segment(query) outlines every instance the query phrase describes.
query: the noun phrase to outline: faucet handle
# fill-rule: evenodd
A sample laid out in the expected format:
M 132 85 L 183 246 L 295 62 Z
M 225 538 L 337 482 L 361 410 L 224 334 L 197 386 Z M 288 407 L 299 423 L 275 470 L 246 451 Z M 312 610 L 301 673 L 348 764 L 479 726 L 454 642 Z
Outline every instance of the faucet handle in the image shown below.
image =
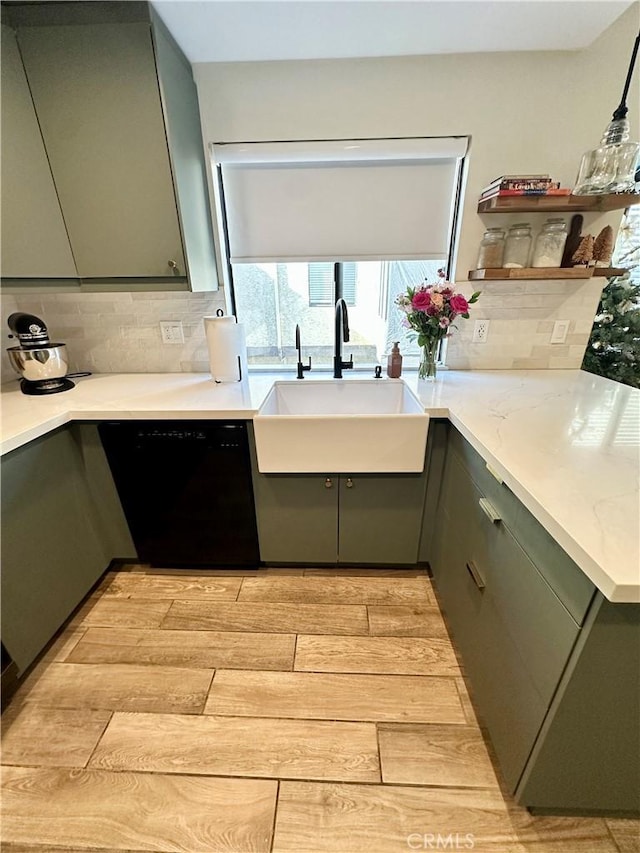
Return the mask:
M 308 357 L 308 365 L 304 365 L 301 361 L 298 361 L 297 368 L 297 379 L 304 379 L 304 372 L 308 372 L 312 369 L 311 358 L 312 357 Z
M 354 355 L 350 354 L 350 357 L 348 362 L 343 363 L 343 368 L 346 369 L 351 369 L 354 367 L 353 356 Z
M 382 366 L 378 364 L 375 368 L 374 374 L 374 378 L 378 379 L 382 378 Z

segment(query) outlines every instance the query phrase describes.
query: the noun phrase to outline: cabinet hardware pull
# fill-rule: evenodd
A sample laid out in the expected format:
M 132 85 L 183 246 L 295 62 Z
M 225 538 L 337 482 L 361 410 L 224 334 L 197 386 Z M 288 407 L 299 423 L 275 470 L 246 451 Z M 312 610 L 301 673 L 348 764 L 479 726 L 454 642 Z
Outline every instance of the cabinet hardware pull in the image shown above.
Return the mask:
M 169 268 L 170 268 L 175 276 L 180 276 L 180 272 L 179 268 L 177 264 L 174 260 L 169 260 L 168 263 Z
M 501 486 L 503 484 L 503 480 L 502 478 L 495 469 L 493 469 L 489 463 L 486 463 L 486 468 L 487 470 L 498 482 Z
M 485 582 L 477 568 L 473 562 L 467 562 L 466 567 L 473 580 L 475 584 L 479 590 L 483 590 L 485 587 Z
M 492 523 L 498 523 L 501 521 L 501 517 L 496 510 L 488 500 L 484 498 L 479 498 L 479 505 L 482 510 Z
M 353 482 L 352 478 L 347 478 L 346 481 L 346 488 L 350 489 L 353 488 Z
M 331 478 L 326 478 L 325 481 L 325 488 L 330 489 L 333 487 L 333 482 Z

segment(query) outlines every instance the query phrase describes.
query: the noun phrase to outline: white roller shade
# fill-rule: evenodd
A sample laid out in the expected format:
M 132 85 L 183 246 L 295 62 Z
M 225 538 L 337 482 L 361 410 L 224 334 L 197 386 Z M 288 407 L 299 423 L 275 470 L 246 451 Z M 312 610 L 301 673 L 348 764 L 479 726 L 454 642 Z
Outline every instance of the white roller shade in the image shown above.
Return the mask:
M 214 159 L 222 172 L 231 262 L 251 262 L 394 259 L 439 259 L 448 255 L 459 162 L 467 150 L 467 137 L 388 140 L 346 140 L 329 142 L 226 144 L 213 146 Z

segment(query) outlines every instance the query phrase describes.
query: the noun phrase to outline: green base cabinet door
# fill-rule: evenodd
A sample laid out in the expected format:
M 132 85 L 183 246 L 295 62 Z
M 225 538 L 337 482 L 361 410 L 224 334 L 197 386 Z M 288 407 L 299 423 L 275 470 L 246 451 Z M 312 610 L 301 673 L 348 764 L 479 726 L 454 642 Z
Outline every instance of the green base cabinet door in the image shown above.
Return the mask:
M 340 475 L 338 553 L 338 563 L 408 564 L 415 565 L 417 561 L 424 501 L 425 478 L 424 474 L 414 474 L 381 476 L 362 474 L 351 476 Z
M 108 567 L 113 558 L 136 559 L 136 554 L 95 425 L 91 424 L 74 424 L 51 433 L 5 455 L 2 459 L 1 616 L 2 641 L 21 673 L 30 665 Z
M 31 443 L 6 455 L 2 463 L 2 640 L 21 672 L 31 663 L 108 566 L 111 556 L 106 552 L 92 516 L 92 498 L 86 483 L 81 450 L 70 429 L 66 428 Z
M 338 521 L 338 477 L 295 475 L 264 475 L 254 472 L 254 488 L 261 559 L 268 563 L 335 563 L 337 551 Z

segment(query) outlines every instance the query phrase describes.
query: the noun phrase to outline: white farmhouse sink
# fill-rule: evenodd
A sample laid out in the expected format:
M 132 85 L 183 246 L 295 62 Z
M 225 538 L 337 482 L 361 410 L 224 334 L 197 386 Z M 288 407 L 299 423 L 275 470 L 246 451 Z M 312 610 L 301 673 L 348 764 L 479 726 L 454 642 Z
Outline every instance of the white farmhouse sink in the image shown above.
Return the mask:
M 259 471 L 265 473 L 365 473 L 418 472 L 423 471 L 429 418 L 420 402 L 402 380 L 306 380 L 275 382 L 253 421 Z

